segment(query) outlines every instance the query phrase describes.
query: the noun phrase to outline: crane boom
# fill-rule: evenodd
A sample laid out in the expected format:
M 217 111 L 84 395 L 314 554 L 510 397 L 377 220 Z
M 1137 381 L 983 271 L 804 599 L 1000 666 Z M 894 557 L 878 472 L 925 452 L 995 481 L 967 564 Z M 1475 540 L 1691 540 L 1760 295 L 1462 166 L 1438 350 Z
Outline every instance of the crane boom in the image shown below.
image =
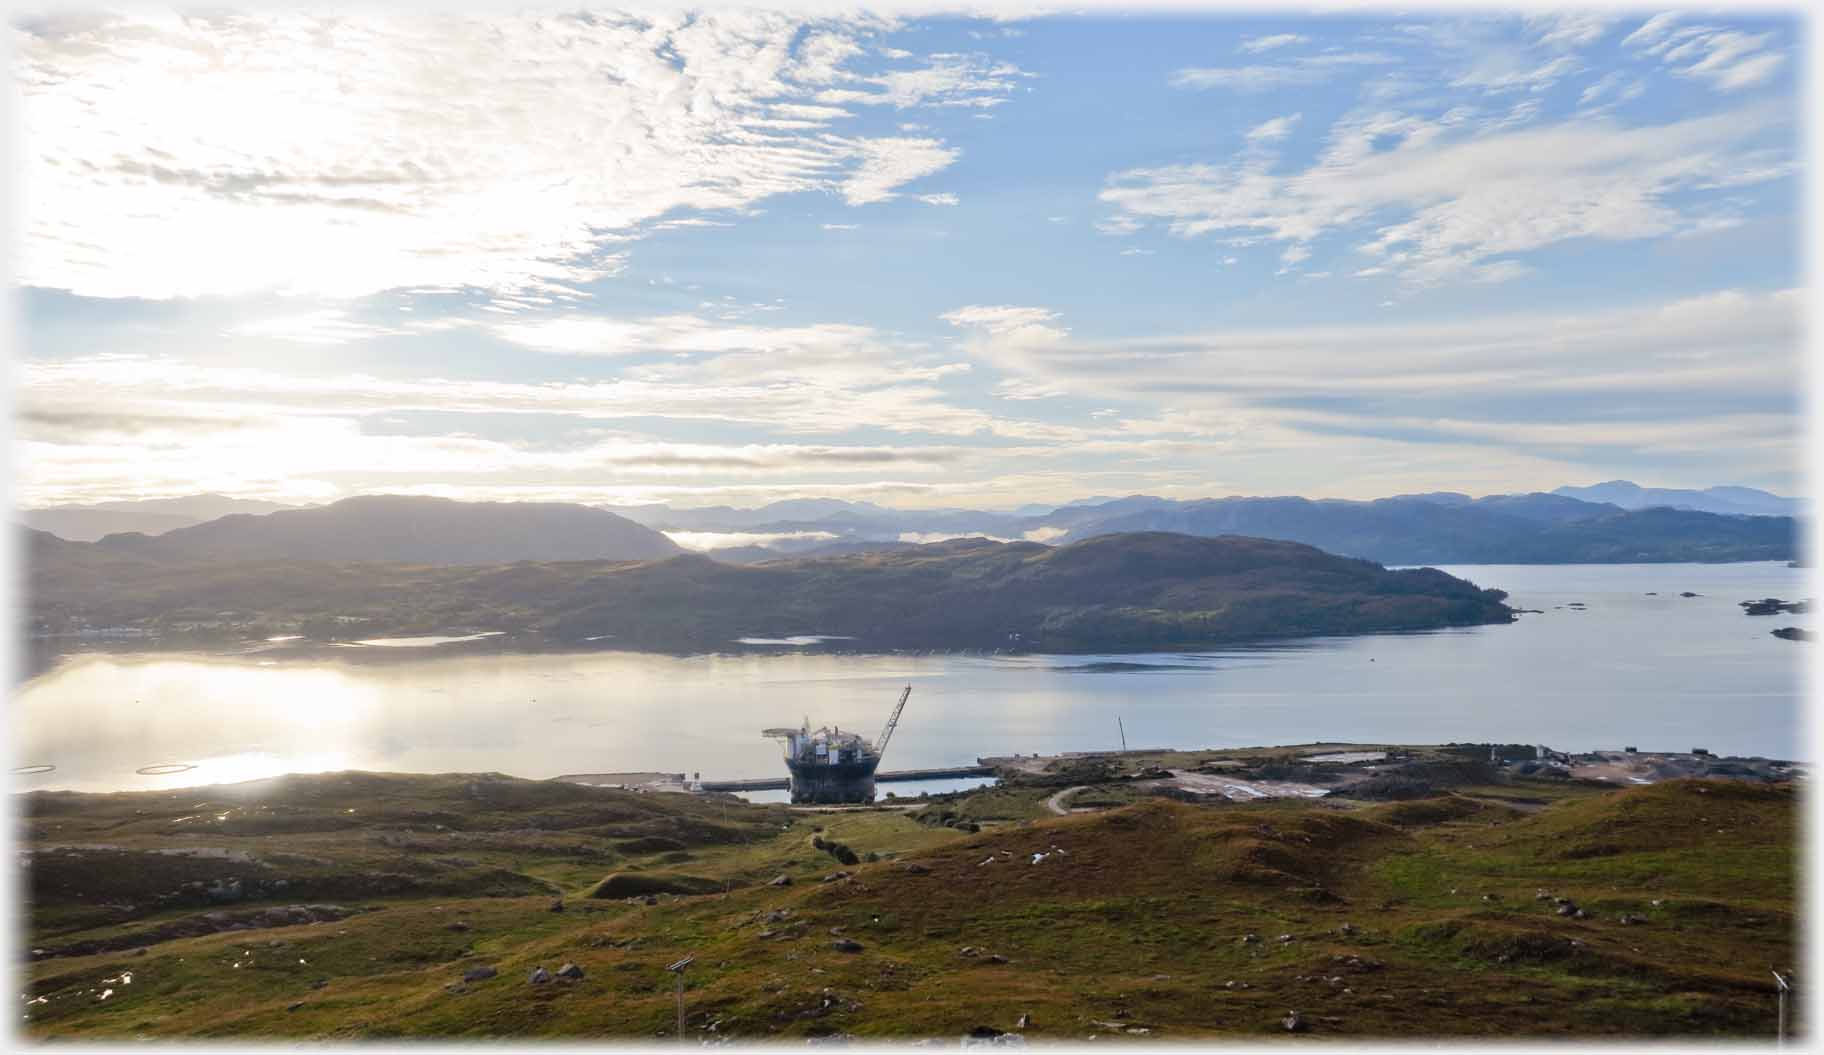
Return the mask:
M 909 696 L 912 687 L 909 683 L 905 688 L 875 745 L 875 753 L 877 758 L 883 756 L 888 742 L 897 725 L 901 714 Z

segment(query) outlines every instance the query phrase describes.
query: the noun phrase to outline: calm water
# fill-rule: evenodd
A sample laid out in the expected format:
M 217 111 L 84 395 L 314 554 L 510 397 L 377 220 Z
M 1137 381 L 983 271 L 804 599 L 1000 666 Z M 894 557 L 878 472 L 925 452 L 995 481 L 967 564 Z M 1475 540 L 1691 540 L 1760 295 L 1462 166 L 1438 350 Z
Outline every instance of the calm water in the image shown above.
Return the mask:
M 558 655 L 391 656 L 391 661 L 219 658 L 188 654 L 93 655 L 71 660 L 19 689 L 11 713 L 14 765 L 54 764 L 55 772 L 15 778 L 16 787 L 102 790 L 188 786 L 287 772 L 352 768 L 419 772 L 496 771 L 527 777 L 625 770 L 695 771 L 714 779 L 778 775 L 778 747 L 758 730 L 810 718 L 875 735 L 904 683 L 915 687 L 884 769 L 968 764 L 981 755 L 1115 748 L 1121 718 L 1130 747 L 1242 746 L 1324 740 L 1410 742 L 1492 739 L 1578 749 L 1625 746 L 1800 758 L 1803 666 L 1817 644 L 1772 638 L 1774 626 L 1812 626 L 1811 615 L 1747 618 L 1736 603 L 1753 597 L 1810 597 L 1806 572 L 1775 563 L 1725 565 L 1479 566 L 1446 569 L 1480 584 L 1507 589 L 1518 607 L 1545 610 L 1507 626 L 1307 641 L 1270 647 L 1145 656 L 838 656 L 778 648 L 777 653 L 680 657 L 617 652 Z M 196 767 L 149 777 L 134 771 L 167 762 Z

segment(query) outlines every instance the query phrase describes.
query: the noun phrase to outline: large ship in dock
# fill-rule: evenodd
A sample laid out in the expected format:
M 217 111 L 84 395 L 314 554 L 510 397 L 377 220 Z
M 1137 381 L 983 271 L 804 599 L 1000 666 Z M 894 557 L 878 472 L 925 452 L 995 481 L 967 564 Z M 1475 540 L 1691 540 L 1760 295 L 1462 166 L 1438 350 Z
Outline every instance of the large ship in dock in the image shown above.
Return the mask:
M 871 742 L 858 734 L 829 725 L 812 731 L 807 717 L 799 728 L 773 728 L 764 730 L 762 735 L 782 740 L 784 746 L 784 757 L 790 777 L 790 793 L 792 803 L 851 804 L 872 802 L 876 793 L 875 773 L 911 691 L 911 685 L 906 685 L 880 736 Z

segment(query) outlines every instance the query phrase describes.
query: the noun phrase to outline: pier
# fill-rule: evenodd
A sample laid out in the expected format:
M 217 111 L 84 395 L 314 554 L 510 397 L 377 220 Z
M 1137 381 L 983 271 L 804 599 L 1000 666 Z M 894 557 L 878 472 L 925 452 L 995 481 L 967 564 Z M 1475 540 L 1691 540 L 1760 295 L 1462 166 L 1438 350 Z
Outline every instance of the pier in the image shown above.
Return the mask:
M 876 782 L 894 782 L 995 776 L 995 769 L 985 764 L 959 767 L 920 769 L 877 773 L 874 778 Z M 789 789 L 789 777 L 718 781 L 704 780 L 698 786 L 704 791 L 733 792 Z
M 712 792 L 739 792 L 789 789 L 789 777 L 692 781 L 683 773 L 637 772 L 615 772 L 587 774 L 566 774 L 551 779 L 594 786 L 617 787 L 642 790 L 685 793 L 693 791 Z M 930 768 L 878 773 L 873 778 L 878 782 L 898 782 L 996 776 L 996 767 L 979 763 L 975 765 L 941 768 Z

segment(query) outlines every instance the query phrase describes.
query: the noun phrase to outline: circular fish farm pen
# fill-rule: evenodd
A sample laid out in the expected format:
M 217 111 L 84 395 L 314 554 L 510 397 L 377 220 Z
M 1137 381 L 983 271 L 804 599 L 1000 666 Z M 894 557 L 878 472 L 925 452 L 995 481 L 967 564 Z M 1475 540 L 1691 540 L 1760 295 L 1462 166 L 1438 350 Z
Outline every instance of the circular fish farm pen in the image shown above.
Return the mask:
M 169 775 L 185 772 L 198 768 L 195 764 L 185 763 L 162 763 L 139 767 L 135 772 L 140 775 L 156 776 Z

